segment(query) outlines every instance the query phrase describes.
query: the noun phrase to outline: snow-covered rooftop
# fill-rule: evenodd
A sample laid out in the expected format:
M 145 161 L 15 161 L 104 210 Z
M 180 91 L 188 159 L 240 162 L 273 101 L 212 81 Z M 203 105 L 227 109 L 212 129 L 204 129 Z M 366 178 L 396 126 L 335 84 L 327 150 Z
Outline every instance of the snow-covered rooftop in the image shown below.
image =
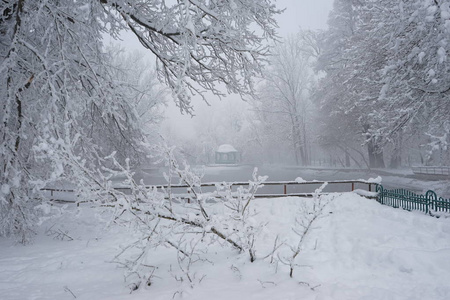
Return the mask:
M 232 145 L 228 144 L 224 144 L 220 145 L 216 151 L 217 152 L 221 153 L 238 152 Z

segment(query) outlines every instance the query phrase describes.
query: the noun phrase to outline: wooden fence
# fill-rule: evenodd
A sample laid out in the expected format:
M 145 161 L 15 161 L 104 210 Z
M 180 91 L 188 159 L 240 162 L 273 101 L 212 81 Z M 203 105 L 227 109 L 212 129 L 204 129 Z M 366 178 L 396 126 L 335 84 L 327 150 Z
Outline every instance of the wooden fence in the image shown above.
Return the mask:
M 299 193 L 290 191 L 295 186 L 319 186 L 327 182 L 329 187 L 338 186 L 342 192 L 346 192 L 353 191 L 358 188 L 370 192 L 375 189 L 376 183 L 374 183 L 362 180 L 345 180 L 341 181 L 304 181 L 300 182 L 294 181 L 272 181 L 264 182 L 264 187 L 279 187 L 279 192 L 271 193 L 257 193 L 254 198 L 262 198 L 295 197 L 313 197 L 314 192 Z M 156 188 L 159 190 L 163 190 L 172 189 L 172 193 L 176 195 L 180 198 L 189 200 L 189 194 L 190 186 L 185 184 L 173 184 L 169 185 L 149 185 L 144 188 L 151 189 Z M 41 190 L 48 192 L 51 200 L 62 202 L 78 202 L 73 200 L 68 200 L 62 199 L 64 194 L 72 194 L 76 191 L 72 189 L 45 188 Z M 199 187 L 214 189 L 221 182 L 212 182 L 210 183 L 202 183 Z M 226 184 L 232 187 L 245 186 L 249 186 L 250 182 L 228 182 Z M 118 186 L 113 189 L 126 193 L 130 192 L 132 188 L 125 186 Z M 370 197 L 370 195 L 363 194 L 367 197 Z
M 395 189 L 389 190 L 384 188 L 382 185 L 362 180 L 346 180 L 342 181 L 328 181 L 328 186 L 339 186 L 343 192 L 353 191 L 357 188 L 363 187 L 364 192 L 360 192 L 360 195 L 370 198 L 375 198 L 379 203 L 397 208 L 402 208 L 409 211 L 416 210 L 422 211 L 428 214 L 436 214 L 440 212 L 450 213 L 450 199 L 445 199 L 437 196 L 435 192 L 430 190 L 424 194 L 419 194 L 403 189 Z M 292 181 L 270 181 L 263 184 L 267 187 L 274 186 L 279 188 L 279 192 L 275 193 L 260 193 L 255 195 L 255 198 L 299 197 L 313 197 L 314 192 L 302 193 L 290 192 L 291 187 L 296 186 L 319 186 L 325 183 L 325 181 L 306 181 L 302 182 Z M 164 185 L 144 186 L 149 189 L 156 188 L 160 190 L 171 188 L 173 194 L 180 199 L 184 199 L 188 202 L 190 201 L 189 186 L 185 184 L 174 184 L 170 185 Z M 44 188 L 43 191 L 48 191 L 51 200 L 60 202 L 79 203 L 78 201 L 70 200 L 58 199 L 58 193 L 68 193 L 72 194 L 76 191 L 72 189 L 66 189 Z M 245 186 L 249 186 L 250 182 L 230 182 L 226 184 L 232 187 Z M 200 188 L 214 188 L 221 183 L 214 182 L 212 183 L 201 183 Z M 114 188 L 125 193 L 132 191 L 130 187 L 123 186 L 121 187 Z M 372 192 L 373 188 L 375 193 L 365 193 Z M 323 192 L 320 194 L 328 194 Z
M 423 175 L 435 175 L 446 176 L 450 176 L 450 167 L 442 166 L 415 166 L 417 167 L 412 167 L 412 170 L 414 174 Z
M 382 185 L 377 185 L 376 190 L 378 194 L 376 200 L 382 204 L 391 206 L 397 208 L 402 208 L 409 211 L 416 210 L 422 211 L 426 213 L 434 214 L 442 212 L 450 213 L 450 199 L 445 199 L 441 197 L 437 197 L 436 193 L 430 190 L 425 193 L 425 195 L 421 194 L 417 194 L 407 190 L 401 189 L 396 189 L 390 190 L 384 189 Z

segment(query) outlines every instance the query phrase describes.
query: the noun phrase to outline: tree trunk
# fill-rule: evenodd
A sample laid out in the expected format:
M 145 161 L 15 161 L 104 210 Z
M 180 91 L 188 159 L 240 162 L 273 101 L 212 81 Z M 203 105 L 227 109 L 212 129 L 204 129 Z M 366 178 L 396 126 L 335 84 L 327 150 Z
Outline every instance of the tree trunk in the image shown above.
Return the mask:
M 351 155 L 349 150 L 351 149 L 358 153 L 363 159 L 367 166 L 368 166 L 363 154 L 359 151 L 353 148 L 350 148 L 344 147 L 340 145 L 336 145 L 338 148 L 345 152 L 346 157 L 346 161 L 349 160 L 348 163 L 348 167 L 352 166 L 350 160 L 353 160 L 356 165 L 361 169 L 362 167 L 361 165 L 356 158 Z
M 350 160 L 350 156 L 347 150 L 345 152 L 345 167 L 350 167 L 351 165 Z
M 394 169 L 398 168 L 401 166 L 402 146 L 402 133 L 400 129 L 400 131 L 395 138 L 393 152 L 391 158 L 389 166 Z
M 383 155 L 383 150 L 381 146 L 380 147 L 379 139 L 375 136 L 372 135 L 369 130 L 371 125 L 367 124 L 366 123 L 363 127 L 364 132 L 367 139 L 367 146 L 369 161 L 369 167 L 372 168 L 383 168 L 385 167 Z
M 369 164 L 370 168 L 383 168 L 385 167 L 383 155 L 383 150 L 372 138 L 367 144 L 368 148 Z

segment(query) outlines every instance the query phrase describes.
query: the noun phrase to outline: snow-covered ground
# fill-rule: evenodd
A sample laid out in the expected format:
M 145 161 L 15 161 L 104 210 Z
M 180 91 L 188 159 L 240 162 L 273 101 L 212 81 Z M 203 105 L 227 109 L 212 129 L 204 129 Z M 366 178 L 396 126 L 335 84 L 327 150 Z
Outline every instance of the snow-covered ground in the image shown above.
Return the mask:
M 16 300 L 31 299 L 156 299 L 216 299 L 312 299 L 320 300 L 329 299 L 450 299 L 450 218 L 434 218 L 418 212 L 409 212 L 385 206 L 352 193 L 337 194 L 305 238 L 301 252 L 297 257 L 293 278 L 289 278 L 289 267 L 281 263 L 270 263 L 270 258 L 250 263 L 247 254 L 242 254 L 228 247 L 210 246 L 204 256 L 207 260 L 196 262 L 192 267 L 191 273 L 195 275 L 194 286 L 175 280 L 178 272 L 174 248 L 160 249 L 153 253 L 149 260 L 157 268 L 151 286 L 145 286 L 130 294 L 129 283 L 124 281 L 124 269 L 111 262 L 123 247 L 138 237 L 132 228 L 106 227 L 110 215 L 106 212 L 85 206 L 78 212 L 66 213 L 59 218 L 45 221 L 37 230 L 38 234 L 33 244 L 28 246 L 16 245 L 9 239 L 0 239 L 0 299 Z M 291 198 L 254 200 L 253 206 L 260 213 L 254 218 L 268 222 L 257 242 L 257 256 L 262 257 L 272 249 L 274 240 L 277 235 L 286 243 L 296 244 L 299 237 L 292 232 L 294 220 L 303 204 L 313 199 Z M 290 253 L 286 246 L 274 260 L 282 259 Z M 74 239 L 70 241 L 62 233 Z

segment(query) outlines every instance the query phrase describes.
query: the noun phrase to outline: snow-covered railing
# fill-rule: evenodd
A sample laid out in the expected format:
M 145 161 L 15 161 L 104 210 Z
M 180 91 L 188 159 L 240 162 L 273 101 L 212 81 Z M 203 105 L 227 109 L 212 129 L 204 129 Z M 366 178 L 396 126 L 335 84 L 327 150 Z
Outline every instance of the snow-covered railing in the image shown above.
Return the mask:
M 450 176 L 450 167 L 444 166 L 416 166 L 411 168 L 414 174 L 434 175 L 443 175 Z
M 275 193 L 259 193 L 255 195 L 255 198 L 262 198 L 295 197 L 313 197 L 314 192 L 303 193 L 293 192 L 289 192 L 289 186 L 319 186 L 325 183 L 329 185 L 339 185 L 343 188 L 343 192 L 347 192 L 354 191 L 363 196 L 370 198 L 376 198 L 376 194 L 375 192 L 376 186 L 379 182 L 378 179 L 361 180 L 348 180 L 326 181 L 320 181 L 316 180 L 312 181 L 308 181 L 298 178 L 294 181 L 270 181 L 264 182 L 263 186 L 267 187 L 272 186 L 280 186 L 279 192 Z M 166 190 L 171 189 L 173 194 L 177 195 L 179 198 L 189 200 L 190 186 L 186 184 L 167 184 L 163 185 L 148 185 L 144 188 L 151 189 Z M 230 187 L 249 186 L 250 182 L 210 182 L 208 183 L 201 183 L 198 187 L 205 188 L 214 188 L 224 183 Z M 55 196 L 59 195 L 62 193 L 74 193 L 75 189 L 64 189 L 44 188 L 43 191 L 48 191 L 50 194 L 50 199 L 57 201 L 72 202 L 74 201 L 59 199 L 55 199 Z M 131 191 L 131 188 L 127 186 L 117 186 L 113 189 L 125 192 Z M 178 194 L 176 191 L 180 189 L 186 189 L 186 192 L 179 191 Z M 364 188 L 360 189 L 362 185 Z
M 255 195 L 255 198 L 273 198 L 290 196 L 305 197 L 313 197 L 314 193 L 313 192 L 307 193 L 288 193 L 288 186 L 311 185 L 315 185 L 319 186 L 325 183 L 328 183 L 328 185 L 344 185 L 347 187 L 346 191 L 354 191 L 357 184 L 366 186 L 368 192 L 375 190 L 375 186 L 377 182 L 369 180 L 349 180 L 327 181 L 320 181 L 316 180 L 312 181 L 297 180 L 295 181 L 268 181 L 264 182 L 264 186 L 280 186 L 280 192 L 278 193 L 265 194 L 261 193 Z M 250 182 L 228 182 L 227 185 L 234 186 L 248 186 Z M 221 183 L 219 182 L 212 182 L 210 183 L 203 183 L 199 186 L 204 187 L 214 187 Z M 189 186 L 184 184 L 175 185 L 171 184 L 170 188 L 189 188 Z M 169 188 L 168 185 L 155 185 L 159 189 L 165 189 Z

